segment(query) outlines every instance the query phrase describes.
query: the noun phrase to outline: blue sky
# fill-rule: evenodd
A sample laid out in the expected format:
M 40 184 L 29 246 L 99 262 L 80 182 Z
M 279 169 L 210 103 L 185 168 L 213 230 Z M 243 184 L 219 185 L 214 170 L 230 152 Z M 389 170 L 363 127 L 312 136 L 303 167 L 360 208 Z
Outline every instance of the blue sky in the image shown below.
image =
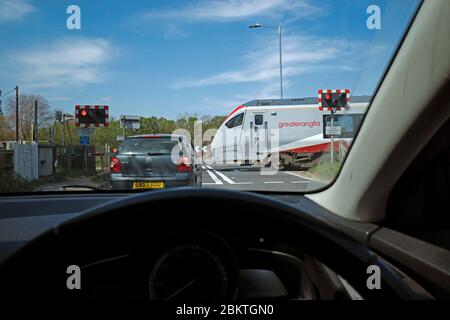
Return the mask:
M 238 105 L 254 99 L 279 98 L 278 40 L 276 30 L 268 29 L 249 29 L 248 24 L 283 25 L 283 43 L 285 98 L 296 98 L 316 95 L 318 89 L 350 88 L 353 95 L 372 94 L 418 2 L 414 0 L 242 0 L 157 1 L 131 0 L 126 1 L 0 0 L 0 89 L 6 92 L 18 84 L 23 92 L 43 95 L 53 108 L 73 112 L 75 104 L 108 104 L 112 115 L 129 114 L 174 118 L 183 113 L 203 115 L 227 114 Z M 66 26 L 66 7 L 76 3 L 81 9 L 81 30 L 68 30 Z M 366 25 L 368 6 L 375 4 L 381 8 L 382 30 L 369 30 Z

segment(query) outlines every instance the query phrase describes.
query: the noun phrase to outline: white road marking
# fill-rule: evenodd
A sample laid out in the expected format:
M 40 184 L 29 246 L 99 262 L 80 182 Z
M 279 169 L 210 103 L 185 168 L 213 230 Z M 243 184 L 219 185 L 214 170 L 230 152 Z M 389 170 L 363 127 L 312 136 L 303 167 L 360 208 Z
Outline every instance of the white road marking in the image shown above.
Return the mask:
M 306 180 L 311 181 L 312 181 L 311 179 L 307 178 L 304 177 L 293 172 L 284 172 L 284 173 L 292 176 L 299 177 Z
M 202 167 L 202 169 L 206 170 L 206 168 L 203 164 Z
M 231 178 L 227 176 L 223 173 L 214 169 L 208 165 L 203 166 L 210 169 L 205 170 L 214 182 L 215 183 L 202 183 L 206 186 L 211 185 L 222 185 L 226 184 L 237 185 L 252 185 L 256 182 L 236 182 Z M 286 183 L 295 184 L 309 184 L 312 180 L 300 176 L 293 172 L 283 172 L 295 177 L 305 179 L 302 181 L 261 181 L 265 184 L 282 184 Z
M 255 183 L 253 182 L 237 182 L 233 185 L 252 185 Z M 218 185 L 215 183 L 202 183 L 202 185 Z
M 218 171 L 214 170 L 214 173 L 220 176 L 222 179 L 230 184 L 235 184 L 235 182 L 229 178 L 224 174 Z
M 215 183 L 217 185 L 221 185 L 223 184 L 217 176 L 209 170 L 206 171 L 211 178 Z
M 211 170 L 213 170 L 213 169 L 210 165 L 206 165 L 207 168 Z

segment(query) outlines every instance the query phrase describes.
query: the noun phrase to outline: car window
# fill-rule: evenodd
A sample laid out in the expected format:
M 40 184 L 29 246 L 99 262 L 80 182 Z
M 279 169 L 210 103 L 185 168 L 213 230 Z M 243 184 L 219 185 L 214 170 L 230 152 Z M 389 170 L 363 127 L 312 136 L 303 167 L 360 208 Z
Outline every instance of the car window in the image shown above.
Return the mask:
M 130 153 L 135 154 L 150 154 L 171 155 L 172 151 L 175 148 L 179 147 L 178 141 L 172 141 L 169 139 L 153 139 L 130 139 L 125 141 L 118 149 L 118 154 L 126 154 Z
M 20 5 L 0 0 L 0 193 L 59 191 L 61 182 L 71 185 L 93 185 L 99 189 L 110 190 L 112 169 L 116 179 L 131 180 L 117 187 L 129 190 L 151 172 L 164 188 L 176 185 L 257 191 L 305 193 L 328 187 L 338 175 L 381 81 L 411 23 L 420 4 L 421 0 L 345 0 L 175 1 L 78 1 L 74 4 L 52 1 L 19 0 Z M 191 145 L 203 172 L 197 172 L 175 158 L 162 157 L 152 162 L 140 157 L 130 165 L 115 153 L 147 154 L 170 154 L 175 142 L 141 137 L 160 135 L 166 137 L 184 137 L 186 145 Z M 173 179 L 186 179 L 173 184 L 165 183 L 169 176 Z M 173 178 L 177 167 L 183 174 Z M 164 170 L 168 167 L 175 168 L 170 174 Z

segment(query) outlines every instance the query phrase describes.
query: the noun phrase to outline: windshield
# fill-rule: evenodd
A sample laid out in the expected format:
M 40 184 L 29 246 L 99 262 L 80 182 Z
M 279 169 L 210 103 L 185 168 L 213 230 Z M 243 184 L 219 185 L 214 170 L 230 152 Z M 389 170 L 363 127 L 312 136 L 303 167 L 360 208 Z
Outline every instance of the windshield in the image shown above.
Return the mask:
M 309 192 L 328 186 L 335 179 L 356 136 L 375 92 L 419 5 L 420 0 L 347 0 L 151 1 L 58 1 L 0 0 L 0 193 L 62 191 L 61 186 L 87 186 L 86 190 L 139 190 L 162 189 L 188 186 L 256 191 Z
M 128 139 L 120 145 L 117 151 L 117 154 L 145 154 L 156 155 L 154 154 L 163 155 L 170 155 L 174 149 L 178 147 L 178 141 L 174 141 L 163 139 Z

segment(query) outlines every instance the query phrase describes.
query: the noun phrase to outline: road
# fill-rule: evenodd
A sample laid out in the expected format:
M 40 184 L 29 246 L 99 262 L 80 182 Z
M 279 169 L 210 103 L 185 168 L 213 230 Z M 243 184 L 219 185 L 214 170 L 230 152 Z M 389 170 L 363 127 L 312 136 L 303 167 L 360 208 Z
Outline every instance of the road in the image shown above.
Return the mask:
M 251 167 L 229 166 L 213 166 L 205 164 L 202 167 L 202 187 L 207 188 L 214 188 L 234 190 L 263 191 L 292 192 L 300 192 L 313 190 L 323 187 L 326 183 L 312 180 L 304 175 L 301 171 L 270 171 L 266 169 Z M 92 177 L 80 177 L 78 178 L 68 178 L 62 182 L 45 183 L 37 187 L 34 191 L 87 191 L 91 188 L 108 189 L 107 181 L 97 181 Z M 63 187 L 68 185 L 74 186 L 68 190 Z
M 209 188 L 219 188 L 235 190 L 268 191 L 297 192 L 305 191 L 319 188 L 325 185 L 324 182 L 314 181 L 305 177 L 301 172 L 291 171 L 276 171 L 251 167 L 237 167 L 211 166 L 206 164 L 202 166 L 202 186 Z

